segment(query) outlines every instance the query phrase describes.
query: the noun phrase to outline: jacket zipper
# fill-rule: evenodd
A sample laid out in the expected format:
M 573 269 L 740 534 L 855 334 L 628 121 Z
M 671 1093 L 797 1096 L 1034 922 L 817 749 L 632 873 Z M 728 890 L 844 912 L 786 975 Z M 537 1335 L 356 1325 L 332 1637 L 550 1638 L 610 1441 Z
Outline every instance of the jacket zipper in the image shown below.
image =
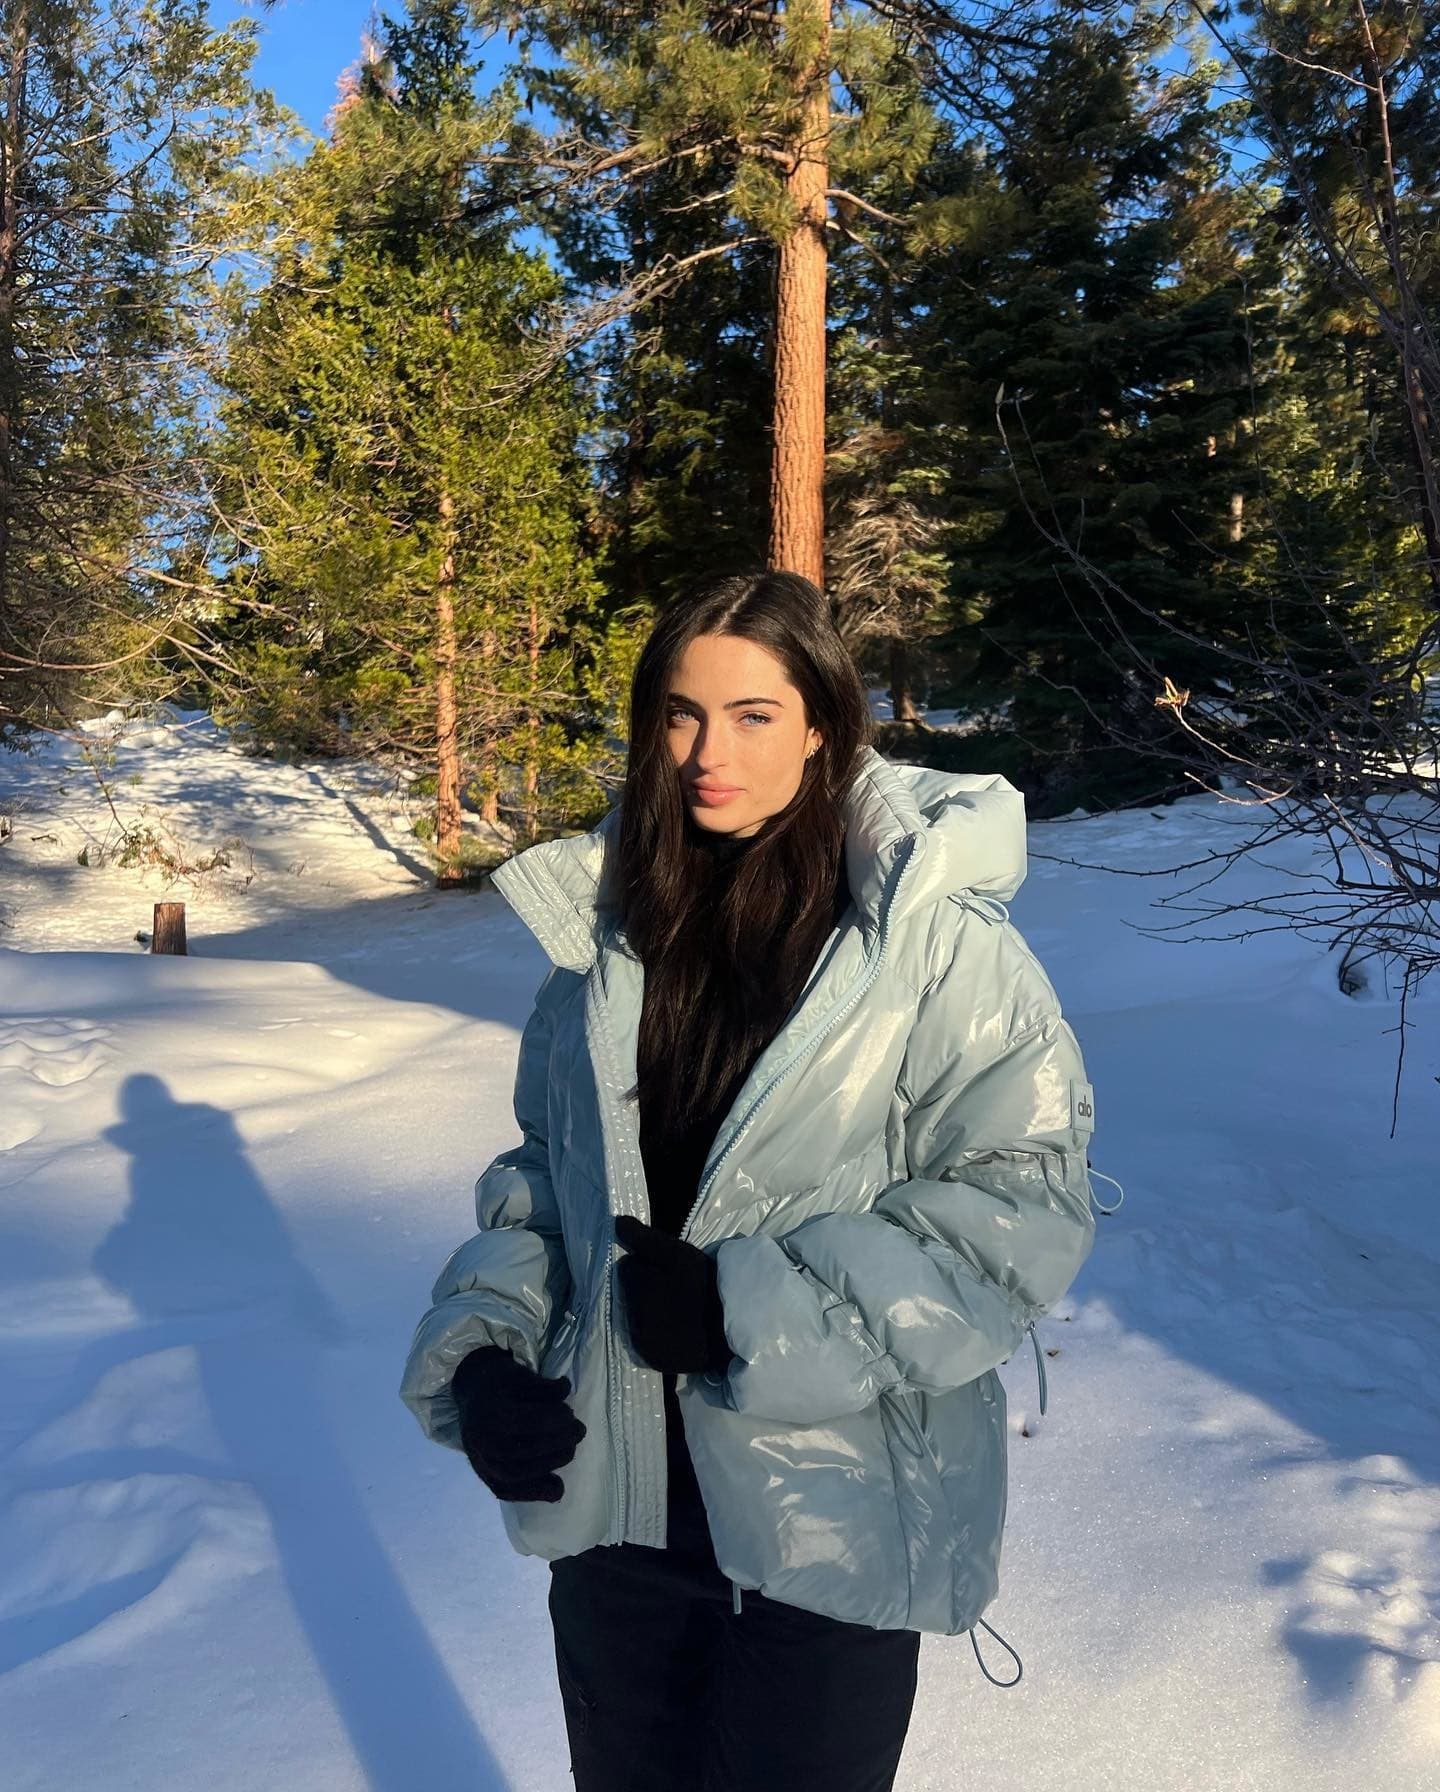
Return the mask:
M 890 914 L 905 871 L 913 854 L 918 836 L 913 833 L 904 837 L 896 862 L 890 891 L 882 912 L 879 939 L 868 969 L 850 995 L 829 1014 L 797 1047 L 756 1098 L 720 1154 L 703 1177 L 694 1202 L 678 1235 L 684 1239 L 720 1168 L 749 1129 L 760 1109 L 775 1089 L 810 1050 L 864 995 L 879 974 L 888 945 Z
M 620 1364 L 613 1333 L 612 1300 L 612 1286 L 615 1256 L 615 1241 L 612 1233 L 606 1259 L 602 1325 L 607 1361 L 607 1404 L 610 1439 L 611 1509 L 614 1516 L 613 1522 L 624 1528 L 624 1477 L 621 1464 L 621 1406 L 619 1384 Z
M 619 1542 L 624 1536 L 631 1518 L 631 1455 L 624 1428 L 626 1363 L 616 1337 L 613 1285 L 617 1249 L 612 1218 L 604 1272 L 603 1321 L 608 1378 L 607 1413 L 610 1436 L 612 1520 Z M 593 1004 L 592 1050 L 599 1050 L 614 1061 L 608 1019 L 593 988 L 587 996 L 587 1004 Z M 603 1108 L 610 1105 L 606 1080 L 597 1076 L 597 1090 Z M 611 1125 L 618 1135 L 624 1124 L 623 1117 L 611 1111 Z

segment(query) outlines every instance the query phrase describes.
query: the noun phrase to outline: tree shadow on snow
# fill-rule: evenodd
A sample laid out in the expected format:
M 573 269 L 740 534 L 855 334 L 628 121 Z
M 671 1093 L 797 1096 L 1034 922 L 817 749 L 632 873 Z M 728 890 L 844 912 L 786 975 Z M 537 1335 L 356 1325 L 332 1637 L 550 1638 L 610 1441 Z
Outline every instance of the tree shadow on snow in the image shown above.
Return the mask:
M 1397 1139 L 1388 1138 L 1390 1062 L 1375 1052 L 1366 1026 L 1302 1001 L 1142 1006 L 1077 1022 L 1102 1107 L 1092 1163 L 1128 1186 L 1123 1210 L 1098 1222 L 1097 1244 L 1065 1306 L 1096 1300 L 1112 1317 L 1093 1349 L 1131 1333 L 1148 1335 L 1173 1357 L 1213 1378 L 1218 1390 L 1204 1417 L 1226 1477 L 1238 1473 L 1320 1491 L 1319 1545 L 1311 1555 L 1277 1556 L 1255 1565 L 1261 1586 L 1280 1590 L 1287 1606 L 1278 1634 L 1297 1666 L 1306 1701 L 1345 1707 L 1377 1672 L 1399 1704 L 1433 1658 L 1437 1598 L 1433 1489 L 1440 1484 L 1440 1434 L 1434 1426 L 1426 1368 L 1440 1349 L 1440 1269 L 1425 1247 L 1433 1178 L 1422 1096 L 1412 1091 Z M 1298 1112 L 1294 1061 L 1304 1021 L 1312 1028 L 1302 1042 L 1316 1095 Z M 1041 1344 L 1063 1346 L 1064 1326 L 1041 1320 Z M 1113 1139 L 1121 1154 L 1138 1147 L 1134 1168 L 1107 1149 Z M 1123 1454 L 1114 1464 L 1118 1489 L 1131 1469 Z M 1109 1205 L 1116 1191 L 1097 1182 L 1096 1195 Z

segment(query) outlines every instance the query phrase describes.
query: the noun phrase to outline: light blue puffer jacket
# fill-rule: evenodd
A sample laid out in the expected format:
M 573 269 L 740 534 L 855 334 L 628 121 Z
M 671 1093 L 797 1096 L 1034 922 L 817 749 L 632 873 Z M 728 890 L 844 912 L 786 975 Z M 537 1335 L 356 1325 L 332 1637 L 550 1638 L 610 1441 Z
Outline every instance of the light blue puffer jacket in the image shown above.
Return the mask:
M 681 1376 L 677 1393 L 719 1563 L 735 1585 L 847 1621 L 953 1635 L 972 1628 L 995 1594 L 1006 1499 L 1005 1394 L 995 1371 L 1069 1287 L 1094 1240 L 1086 1152 L 1093 1108 L 1079 1048 L 1050 982 L 1003 909 L 1025 875 L 1024 798 L 1001 776 L 947 774 L 887 761 L 869 748 L 846 799 L 846 873 L 853 898 L 784 1025 L 759 1057 L 713 1142 L 683 1237 L 715 1254 L 733 1363 L 726 1377 Z M 563 1500 L 501 1505 L 516 1549 L 554 1559 L 620 1540 L 663 1547 L 667 1504 L 662 1379 L 632 1352 L 614 1279 L 616 1215 L 649 1216 L 632 1088 L 644 974 L 606 897 L 619 808 L 588 833 L 533 845 L 496 869 L 492 880 L 553 960 L 522 1036 L 514 1102 L 523 1141 L 498 1156 L 475 1184 L 478 1230 L 442 1268 L 405 1365 L 401 1394 L 431 1439 L 459 1448 L 450 1376 L 469 1350 L 497 1344 L 548 1375 L 569 1375 L 587 1433 L 563 1476 Z

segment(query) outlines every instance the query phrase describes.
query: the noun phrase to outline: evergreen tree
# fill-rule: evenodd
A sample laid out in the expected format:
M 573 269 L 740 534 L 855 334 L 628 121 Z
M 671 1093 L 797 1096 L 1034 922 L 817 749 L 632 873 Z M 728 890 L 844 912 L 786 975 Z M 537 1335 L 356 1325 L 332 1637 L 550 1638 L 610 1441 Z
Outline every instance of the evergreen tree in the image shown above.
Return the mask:
M 952 448 L 930 400 L 933 372 L 925 365 L 912 328 L 920 291 L 946 206 L 944 134 L 936 114 L 936 147 L 914 181 L 895 170 L 878 170 L 866 186 L 867 196 L 890 218 L 908 217 L 904 225 L 872 222 L 862 233 L 857 215 L 842 201 L 835 207 L 839 238 L 831 256 L 831 340 L 827 406 L 827 560 L 832 608 L 838 628 L 870 680 L 888 686 L 892 716 L 897 724 L 919 722 L 915 682 L 925 675 L 929 642 L 941 630 L 949 581 L 949 543 L 944 503 Z M 891 81 L 910 80 L 916 108 L 929 105 L 919 62 L 911 59 L 891 69 Z
M 952 445 L 948 494 L 954 676 L 969 705 L 1004 704 L 1006 727 L 972 746 L 1023 782 L 1037 814 L 1067 810 L 1078 802 L 1148 800 L 1176 786 L 1165 760 L 1166 719 L 1154 706 L 1163 681 L 1216 690 L 1231 667 L 1216 644 L 1246 636 L 1234 593 L 1250 544 L 1235 524 L 1255 479 L 1242 421 L 1252 397 L 1246 313 L 1269 294 L 1269 275 L 1255 262 L 1244 206 L 1224 182 L 1219 143 L 1228 115 L 1212 104 L 1213 65 L 1166 73 L 1159 64 L 1172 35 L 1164 13 L 1140 11 L 1124 33 L 1081 16 L 1057 15 L 1046 26 L 1044 55 L 1015 85 L 994 156 L 957 142 L 941 172 L 936 254 L 909 291 L 908 343 L 929 367 L 928 414 Z
M 1316 0 L 1284 0 L 1283 4 L 1239 8 L 1251 29 L 1233 51 L 1242 64 L 1253 130 L 1269 151 L 1263 171 L 1272 198 L 1267 222 L 1286 270 L 1288 303 L 1275 338 L 1286 403 L 1271 422 L 1267 458 L 1277 464 L 1271 499 L 1274 547 L 1266 566 L 1271 589 L 1297 584 L 1309 634 L 1328 643 L 1331 677 L 1345 677 L 1346 658 L 1365 666 L 1440 615 L 1440 238 L 1440 38 L 1415 6 L 1318 5 Z
M 584 539 L 592 493 L 576 447 L 588 420 L 563 367 L 541 382 L 524 377 L 536 320 L 557 297 L 558 281 L 541 259 L 513 247 L 503 209 L 488 211 L 479 172 L 515 98 L 505 87 L 483 103 L 459 0 L 420 0 L 364 61 L 324 143 L 275 178 L 275 198 L 290 226 L 275 245 L 273 273 L 259 295 L 233 286 L 236 329 L 221 417 L 226 437 L 217 501 L 233 541 L 223 582 L 229 662 L 241 673 L 236 694 L 220 713 L 247 719 L 270 741 L 389 752 L 434 775 L 440 881 L 461 876 L 461 793 L 467 783 L 491 820 L 505 798 L 526 833 L 593 812 L 606 763 L 602 690 L 582 681 L 615 645 L 595 638 L 590 616 L 597 590 Z
M 248 84 L 255 32 L 247 22 L 213 30 L 203 0 L 0 0 L 0 744 L 18 744 L 29 725 L 63 724 L 76 703 L 122 697 L 147 646 L 167 632 L 183 592 L 162 570 L 197 493 L 194 426 L 205 381 L 207 269 L 230 241 L 249 189 L 246 165 L 280 122 L 272 104 Z
M 714 257 L 695 266 L 681 292 L 660 292 L 586 347 L 588 384 L 605 399 L 593 438 L 602 545 L 600 572 L 611 601 L 638 615 L 684 591 L 701 574 L 741 571 L 764 563 L 768 542 L 768 436 L 771 271 L 758 256 Z M 630 268 L 684 259 L 704 247 L 709 225 L 696 205 L 703 183 L 684 164 L 623 188 L 602 222 L 593 211 L 569 207 L 546 218 L 571 285 L 587 291 L 616 290 Z
M 519 32 L 525 52 L 538 42 L 559 58 L 559 66 L 526 69 L 530 90 L 561 122 L 550 140 L 526 126 L 513 152 L 549 174 L 549 213 L 601 212 L 581 227 L 604 254 L 603 233 L 619 191 L 640 184 L 651 196 L 681 187 L 695 236 L 688 247 L 628 265 L 597 308 L 603 323 L 685 286 L 712 261 L 760 261 L 769 282 L 762 339 L 769 390 L 768 561 L 824 582 L 827 284 L 831 234 L 876 222 L 904 225 L 868 197 L 871 187 L 910 180 L 924 160 L 935 130 L 932 110 L 917 95 L 902 32 L 882 8 L 797 0 L 785 7 L 713 0 L 669 0 L 636 8 L 482 0 L 477 14 L 488 24 Z M 648 253 L 653 246 L 647 231 L 619 239 Z M 740 274 L 732 284 L 747 291 L 752 283 Z

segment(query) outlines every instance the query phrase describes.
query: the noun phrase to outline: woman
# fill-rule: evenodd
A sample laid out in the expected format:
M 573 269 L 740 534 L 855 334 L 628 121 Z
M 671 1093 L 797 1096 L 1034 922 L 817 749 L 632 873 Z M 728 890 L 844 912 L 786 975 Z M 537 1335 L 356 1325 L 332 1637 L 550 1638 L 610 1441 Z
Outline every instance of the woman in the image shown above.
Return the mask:
M 493 880 L 553 960 L 522 1036 L 514 1106 L 523 1135 L 476 1183 L 478 1233 L 449 1258 L 418 1327 L 400 1391 L 430 1437 L 461 1450 L 498 1497 L 512 1544 L 551 1561 L 550 1613 L 578 1792 L 882 1792 L 893 1783 L 913 1702 L 919 1634 L 971 1631 L 995 1593 L 1005 1498 L 1005 1396 L 995 1369 L 1071 1283 L 1093 1240 L 1086 1153 L 1091 1107 L 1081 1057 L 1050 983 L 1002 907 L 1025 875 L 1024 800 L 1006 780 L 888 764 L 873 750 L 867 698 L 817 587 L 794 574 L 724 579 L 663 614 L 639 659 L 632 689 L 630 755 L 621 803 L 589 833 L 533 845 L 496 869 Z

